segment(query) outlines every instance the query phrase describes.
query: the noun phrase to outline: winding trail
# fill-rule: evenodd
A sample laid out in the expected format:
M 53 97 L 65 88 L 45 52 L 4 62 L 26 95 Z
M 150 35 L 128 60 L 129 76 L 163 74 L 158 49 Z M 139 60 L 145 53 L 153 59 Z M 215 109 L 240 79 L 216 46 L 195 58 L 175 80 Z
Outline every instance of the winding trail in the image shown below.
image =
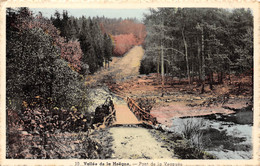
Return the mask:
M 116 82 L 123 81 L 139 75 L 139 71 L 141 60 L 144 55 L 144 49 L 140 46 L 135 46 L 127 53 L 122 57 L 116 57 L 112 62 L 109 69 L 104 69 L 91 76 L 87 79 L 86 84 L 92 85 L 96 88 L 92 88 L 90 95 L 90 99 L 91 97 L 94 101 L 94 106 L 90 108 L 94 111 L 97 106 L 103 104 L 106 98 L 110 96 L 113 100 L 116 112 L 116 122 L 108 129 L 111 134 L 113 138 L 112 145 L 113 143 L 112 149 L 114 152 L 112 156 L 113 159 L 162 159 L 160 158 L 168 159 L 173 158 L 173 154 L 166 149 L 161 142 L 158 142 L 151 134 L 148 129 L 141 127 L 142 122 L 138 120 L 134 114 L 130 110 L 127 105 L 126 101 L 117 95 L 111 93 L 107 87 L 103 83 L 107 81 L 111 81 L 111 79 Z M 99 84 L 101 86 L 96 86 Z
M 110 64 L 110 68 L 101 70 L 97 72 L 93 75 L 89 75 L 86 80 L 86 85 L 91 86 L 98 84 L 98 82 L 100 82 L 113 79 L 113 80 L 118 81 L 129 78 L 130 77 L 139 75 L 139 73 L 140 63 L 144 55 L 144 49 L 140 46 L 135 46 L 130 50 L 122 57 L 113 57 L 113 59 L 111 63 Z
M 162 159 L 160 158 L 169 159 L 174 155 L 170 153 L 166 148 L 162 147 L 163 145 L 154 138 L 146 128 L 138 127 L 138 124 L 142 124 L 130 110 L 124 100 L 119 101 L 115 100 L 114 101 L 116 112 L 116 121 L 113 125 L 109 130 L 114 140 L 112 148 L 114 152 L 112 158 L 117 159 Z M 128 78 L 138 76 L 141 60 L 144 56 L 144 52 L 143 48 L 139 46 L 136 46 L 130 50 L 125 56 L 121 58 L 117 58 L 111 65 L 109 70 L 104 70 L 99 73 L 97 73 L 96 77 L 103 78 L 111 76 L 107 78 L 112 78 L 116 81 L 124 80 Z
M 126 54 L 125 54 L 123 58 L 117 61 L 112 67 L 112 72 L 117 80 L 120 79 L 126 78 L 131 76 L 135 76 L 139 75 L 139 70 L 141 61 L 144 55 L 144 51 L 142 47 L 140 46 L 135 46 Z

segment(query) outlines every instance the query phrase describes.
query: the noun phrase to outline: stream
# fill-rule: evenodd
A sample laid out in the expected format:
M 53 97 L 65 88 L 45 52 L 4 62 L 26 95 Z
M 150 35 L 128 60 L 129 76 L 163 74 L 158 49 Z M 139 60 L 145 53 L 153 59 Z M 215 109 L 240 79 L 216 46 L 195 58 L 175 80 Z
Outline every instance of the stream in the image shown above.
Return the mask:
M 191 139 L 201 148 L 205 151 L 215 156 L 219 159 L 252 159 L 252 138 L 253 116 L 253 110 L 241 111 L 237 111 L 233 114 L 223 115 L 225 114 L 214 114 L 201 116 L 191 117 L 172 118 L 173 125 L 169 129 L 174 132 L 182 134 L 184 130 L 192 129 L 193 125 L 199 124 L 196 130 L 194 135 Z M 88 108 L 90 112 L 94 112 L 96 107 L 104 103 L 106 99 L 109 95 L 115 104 L 124 104 L 125 102 L 122 98 L 118 97 L 110 91 L 106 86 L 93 88 L 89 92 L 89 96 L 92 100 L 92 106 Z
M 252 138 L 253 116 L 253 111 L 239 111 L 233 114 L 226 115 L 220 114 L 215 114 L 203 116 L 195 117 L 191 117 L 173 118 L 173 124 L 171 130 L 181 134 L 186 133 L 193 133 L 193 136 L 190 136 L 190 140 L 193 140 L 194 144 L 200 147 L 209 153 L 215 155 L 219 159 L 252 159 Z

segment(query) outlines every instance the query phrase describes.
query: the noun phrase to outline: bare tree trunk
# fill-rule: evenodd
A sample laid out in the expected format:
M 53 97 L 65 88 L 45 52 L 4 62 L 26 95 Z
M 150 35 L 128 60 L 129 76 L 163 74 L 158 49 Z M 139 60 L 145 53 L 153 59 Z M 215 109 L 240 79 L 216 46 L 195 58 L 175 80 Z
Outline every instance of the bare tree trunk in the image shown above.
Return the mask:
M 223 83 L 223 79 L 224 73 L 225 72 L 221 71 L 221 79 L 220 77 L 221 81 L 220 79 L 222 85 Z
M 157 67 L 157 76 L 159 76 L 160 70 L 160 54 L 158 52 L 158 56 Z
M 162 84 L 163 87 L 164 83 L 164 50 L 162 49 L 164 49 L 162 44 L 163 44 L 161 40 L 161 70 Z
M 161 69 L 162 83 L 162 98 L 164 94 L 164 80 L 165 82 L 164 78 L 165 80 L 164 75 L 164 50 L 163 41 L 164 37 L 163 22 L 163 18 L 161 24 L 162 28 L 161 26 L 162 30 L 161 28 L 162 32 L 161 45 Z
M 201 57 L 202 69 L 201 75 L 202 83 L 201 93 L 204 93 L 204 89 L 205 79 L 205 57 L 204 53 L 205 55 L 204 44 L 204 34 L 203 25 L 202 27 L 202 32 L 201 39 L 202 37 L 202 42 L 200 43 L 202 43 L 201 47 L 202 45 L 201 52 L 202 50 L 201 54 L 202 58 Z
M 229 69 L 229 82 L 230 86 L 232 83 L 231 79 L 231 75 L 230 66 Z
M 171 64 L 169 63 L 164 64 L 166 65 L 165 72 L 166 77 L 169 73 L 169 68 Z
M 218 84 L 223 84 L 223 72 L 222 71 L 218 73 Z
M 192 73 L 191 79 L 191 83 L 195 82 L 194 81 L 194 61 L 192 61 L 192 70 L 191 75 Z
M 203 82 L 201 90 L 201 94 L 203 94 L 205 92 L 204 87 L 204 82 Z
M 213 72 L 209 66 L 208 71 L 209 75 L 208 73 L 209 77 L 209 84 L 210 90 L 213 90 L 213 84 L 214 80 L 213 76 Z M 211 59 L 211 55 L 209 52 L 208 57 L 210 59 Z
M 197 54 L 198 52 L 197 57 L 199 64 L 198 63 L 199 71 L 199 83 L 201 83 L 202 79 L 202 72 L 201 59 L 201 55 L 200 57 L 201 50 L 199 42 L 199 39 L 197 39 L 198 50 Z
M 253 86 L 254 84 L 254 71 L 252 70 L 251 80 L 252 84 Z
M 213 90 L 213 73 L 214 72 L 210 71 L 209 76 L 210 90 Z
M 190 85 L 190 76 L 189 65 L 188 56 L 187 45 L 184 34 L 184 27 L 182 30 L 182 35 L 185 49 L 186 64 L 188 79 Z
M 218 79 L 218 84 L 220 84 L 220 79 L 221 75 L 220 77 L 220 72 L 217 73 Z

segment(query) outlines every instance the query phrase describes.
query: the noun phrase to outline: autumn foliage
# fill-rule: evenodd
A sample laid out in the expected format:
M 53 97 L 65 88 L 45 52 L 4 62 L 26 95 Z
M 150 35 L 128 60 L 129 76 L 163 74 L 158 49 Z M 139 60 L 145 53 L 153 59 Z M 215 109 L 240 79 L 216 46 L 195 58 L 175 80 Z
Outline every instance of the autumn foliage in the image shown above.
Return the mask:
M 114 49 L 114 54 L 119 56 L 124 54 L 134 46 L 139 44 L 138 43 L 138 42 L 136 37 L 131 33 L 132 34 L 125 34 L 117 35 L 113 37 L 114 39 L 115 46 Z
M 143 44 L 144 40 L 146 36 L 146 34 L 145 25 L 141 23 L 135 23 L 134 21 L 128 20 L 122 20 L 124 21 L 120 22 L 118 29 L 119 32 L 121 32 L 121 34 L 133 34 L 135 36 L 136 40 L 136 45 L 140 45 Z
M 77 40 L 73 41 L 74 40 L 71 40 L 66 43 L 67 42 L 62 42 L 58 43 L 61 50 L 61 57 L 63 58 L 70 63 L 70 65 L 74 70 L 79 71 L 81 68 L 81 58 L 83 54 L 81 49 L 80 44 Z M 60 38 L 62 38 L 61 36 Z
M 71 40 L 67 42 L 66 39 L 60 36 L 60 32 L 51 22 L 51 21 L 43 17 L 39 14 L 35 16 L 32 15 L 30 11 L 23 11 L 23 14 L 19 15 L 18 15 L 17 19 L 18 19 L 17 23 L 12 25 L 15 27 L 20 31 L 22 31 L 34 29 L 42 29 L 45 34 L 50 36 L 53 40 L 53 45 L 58 46 L 61 52 L 60 51 L 60 56 L 64 59 L 69 62 L 71 68 L 75 70 L 76 71 L 80 71 L 81 67 L 80 59 L 82 58 L 82 51 L 80 47 L 80 43 L 76 40 Z
M 142 45 L 146 36 L 146 30 L 145 25 L 134 20 L 127 19 L 122 21 L 116 20 L 111 20 L 111 22 L 106 22 L 104 21 L 100 24 L 102 31 L 112 35 L 112 36 L 114 43 L 114 54 L 117 56 L 121 56 L 124 54 L 134 46 L 138 45 Z

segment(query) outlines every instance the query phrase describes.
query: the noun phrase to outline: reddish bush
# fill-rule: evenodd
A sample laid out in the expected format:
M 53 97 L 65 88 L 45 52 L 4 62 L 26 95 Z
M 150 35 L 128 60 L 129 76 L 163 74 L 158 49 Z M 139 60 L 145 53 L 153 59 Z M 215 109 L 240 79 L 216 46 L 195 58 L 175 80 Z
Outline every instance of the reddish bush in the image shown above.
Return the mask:
M 108 22 L 103 21 L 105 22 L 100 23 L 100 27 L 101 27 L 103 33 L 112 34 L 112 35 L 125 34 L 132 34 L 136 37 L 137 43 L 137 45 L 142 45 L 146 36 L 146 29 L 144 24 L 140 23 L 138 23 L 132 20 L 127 19 L 122 21 L 116 20 L 111 20 Z
M 115 47 L 114 48 L 114 54 L 118 56 L 120 56 L 124 54 L 135 45 L 142 45 L 146 36 L 146 29 L 144 24 L 135 22 L 136 21 L 126 19 L 126 20 L 121 21 L 115 20 L 117 21 L 104 22 L 100 23 L 100 26 L 103 33 L 112 34 L 112 39 L 113 37 Z M 120 35 L 115 35 L 115 34 L 119 34 Z
M 80 71 L 81 67 L 81 58 L 83 54 L 82 50 L 81 49 L 80 44 L 76 39 L 75 41 L 71 40 L 66 43 L 62 37 L 59 37 L 61 42 L 63 40 L 63 42 L 62 42 L 57 43 L 61 50 L 61 57 L 67 61 L 70 62 L 70 66 L 76 71 Z
M 46 34 L 50 35 L 53 39 L 53 44 L 57 46 L 60 49 L 61 53 L 61 57 L 70 63 L 71 68 L 75 70 L 75 71 L 79 71 L 81 68 L 81 59 L 83 54 L 78 41 L 73 41 L 71 40 L 67 42 L 66 41 L 63 37 L 60 37 L 60 33 L 58 29 L 53 25 L 51 21 L 46 19 L 40 15 L 35 16 L 35 17 L 28 13 L 27 17 L 23 17 L 23 15 L 18 15 L 18 20 L 17 24 L 13 25 L 21 31 L 27 30 L 28 29 L 41 28 Z
M 11 109 L 8 109 L 7 112 L 7 127 L 8 131 L 12 131 L 23 130 L 23 126 L 22 126 L 23 124 L 17 112 Z
M 136 45 L 140 45 L 143 44 L 144 40 L 146 36 L 146 32 L 145 25 L 140 23 L 135 23 L 134 21 L 128 20 L 123 20 L 120 24 L 118 28 L 118 31 L 122 34 L 131 34 L 131 33 L 135 36 L 137 41 Z
M 113 37 L 114 39 L 115 46 L 114 49 L 114 54 L 120 56 L 124 54 L 130 49 L 134 46 L 138 44 L 136 37 L 132 34 L 127 34 L 123 35 L 118 35 Z

